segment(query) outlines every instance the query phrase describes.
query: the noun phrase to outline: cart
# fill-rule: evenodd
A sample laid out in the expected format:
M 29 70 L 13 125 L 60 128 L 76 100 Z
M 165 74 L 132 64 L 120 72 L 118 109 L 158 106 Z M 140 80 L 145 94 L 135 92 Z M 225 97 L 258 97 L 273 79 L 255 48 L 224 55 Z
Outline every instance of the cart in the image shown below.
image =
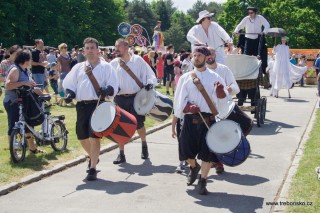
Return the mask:
M 256 121 L 258 127 L 260 127 L 264 124 L 266 115 L 267 99 L 265 96 L 260 96 L 259 81 L 259 76 L 262 74 L 260 70 L 261 62 L 256 56 L 251 56 L 238 54 L 232 55 L 232 54 L 227 56 L 225 61 L 225 65 L 229 67 L 233 74 L 239 86 L 241 92 L 250 89 L 256 88 L 253 100 L 255 106 L 240 106 L 238 107 L 244 111 L 249 111 L 253 114 Z M 244 98 L 244 101 L 239 99 L 235 101 L 239 104 L 239 100 L 241 103 L 252 103 L 250 102 L 246 102 Z

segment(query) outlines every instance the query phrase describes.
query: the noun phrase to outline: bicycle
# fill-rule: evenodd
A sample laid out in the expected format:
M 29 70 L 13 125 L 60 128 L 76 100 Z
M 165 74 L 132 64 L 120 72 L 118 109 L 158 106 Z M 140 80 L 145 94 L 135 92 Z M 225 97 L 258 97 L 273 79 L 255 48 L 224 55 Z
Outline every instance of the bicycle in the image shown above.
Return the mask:
M 26 122 L 26 116 L 24 112 L 24 106 L 23 99 L 25 98 L 25 94 L 30 94 L 32 90 L 24 88 L 19 88 L 17 91 L 18 97 L 15 101 L 18 103 L 19 113 L 19 121 L 16 122 L 10 137 L 10 143 L 9 145 L 11 158 L 14 163 L 18 163 L 24 160 L 26 155 L 27 145 L 25 131 L 26 126 L 30 130 L 33 135 L 38 146 L 44 146 L 50 144 L 53 150 L 62 152 L 66 149 L 68 140 L 68 132 L 64 123 L 65 117 L 64 115 L 56 116 L 51 116 L 50 112 L 45 110 L 45 101 L 49 101 L 52 97 L 50 95 L 46 96 L 40 96 L 36 99 L 35 97 L 31 96 L 33 101 L 37 101 L 36 104 L 44 118 L 42 123 L 42 127 L 40 131 L 36 130 Z M 38 102 L 40 103 L 40 107 L 38 103 Z

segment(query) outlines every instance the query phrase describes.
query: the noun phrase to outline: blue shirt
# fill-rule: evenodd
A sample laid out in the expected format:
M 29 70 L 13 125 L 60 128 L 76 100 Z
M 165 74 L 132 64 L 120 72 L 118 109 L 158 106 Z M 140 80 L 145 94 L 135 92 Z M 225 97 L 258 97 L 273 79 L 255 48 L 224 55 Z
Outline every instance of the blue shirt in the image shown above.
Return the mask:
M 296 65 L 296 60 L 293 58 L 291 58 L 290 61 L 292 64 Z
M 320 57 L 318 57 L 315 62 L 315 67 L 317 67 L 317 69 L 320 69 Z

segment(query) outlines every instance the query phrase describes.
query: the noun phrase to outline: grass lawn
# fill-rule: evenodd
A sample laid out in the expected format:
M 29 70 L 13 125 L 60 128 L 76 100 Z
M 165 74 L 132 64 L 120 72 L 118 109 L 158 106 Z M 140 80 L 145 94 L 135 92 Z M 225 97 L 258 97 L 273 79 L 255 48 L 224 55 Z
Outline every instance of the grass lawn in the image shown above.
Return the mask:
M 3 105 L 3 94 L 0 98 L 0 185 L 4 185 L 13 182 L 18 181 L 22 178 L 35 172 L 50 168 L 59 163 L 64 162 L 68 160 L 73 159 L 85 153 L 76 137 L 75 130 L 76 116 L 76 112 L 75 107 L 68 106 L 64 107 L 56 106 L 51 107 L 51 111 L 52 115 L 65 115 L 66 117 L 65 121 L 67 128 L 69 132 L 67 149 L 64 153 L 55 152 L 50 146 L 40 147 L 48 153 L 46 154 L 42 154 L 34 155 L 27 152 L 26 158 L 23 162 L 16 164 L 11 162 L 10 157 L 8 140 L 7 133 L 8 126 L 7 125 L 7 115 Z M 147 117 L 145 125 L 148 128 L 160 123 Z M 157 90 L 164 93 L 165 89 L 162 85 L 162 88 L 157 88 Z M 102 146 L 110 142 L 106 139 L 103 139 Z
M 316 114 L 316 119 L 311 132 L 305 146 L 303 155 L 299 164 L 297 172 L 294 177 L 289 191 L 289 195 L 288 202 L 304 202 L 306 205 L 292 205 L 288 207 L 287 212 L 306 213 L 320 212 L 320 180 L 318 180 L 315 171 L 316 167 L 320 166 L 320 136 L 319 132 L 320 126 L 320 111 L 318 110 Z M 307 202 L 312 202 L 313 205 L 307 206 Z

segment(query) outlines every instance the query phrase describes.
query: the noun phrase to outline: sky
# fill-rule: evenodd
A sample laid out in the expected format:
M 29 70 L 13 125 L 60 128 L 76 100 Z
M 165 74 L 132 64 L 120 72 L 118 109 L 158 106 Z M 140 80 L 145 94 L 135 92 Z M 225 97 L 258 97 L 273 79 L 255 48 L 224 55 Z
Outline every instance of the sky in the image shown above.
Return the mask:
M 185 12 L 192 7 L 192 5 L 197 1 L 195 0 L 173 0 L 174 4 L 175 7 L 179 10 L 181 10 Z M 228 0 L 215 0 L 215 2 L 220 3 L 224 3 Z M 212 1 L 213 0 L 202 0 L 202 2 L 204 2 L 208 3 Z
M 197 1 L 195 0 L 173 0 L 174 4 L 174 6 L 179 10 L 183 10 L 181 11 L 188 12 L 186 11 L 192 7 L 192 5 Z M 202 0 L 202 2 L 204 2 L 208 3 L 212 1 L 214 1 L 218 3 L 224 3 L 228 0 Z M 151 2 L 151 0 L 147 0 L 147 2 Z

